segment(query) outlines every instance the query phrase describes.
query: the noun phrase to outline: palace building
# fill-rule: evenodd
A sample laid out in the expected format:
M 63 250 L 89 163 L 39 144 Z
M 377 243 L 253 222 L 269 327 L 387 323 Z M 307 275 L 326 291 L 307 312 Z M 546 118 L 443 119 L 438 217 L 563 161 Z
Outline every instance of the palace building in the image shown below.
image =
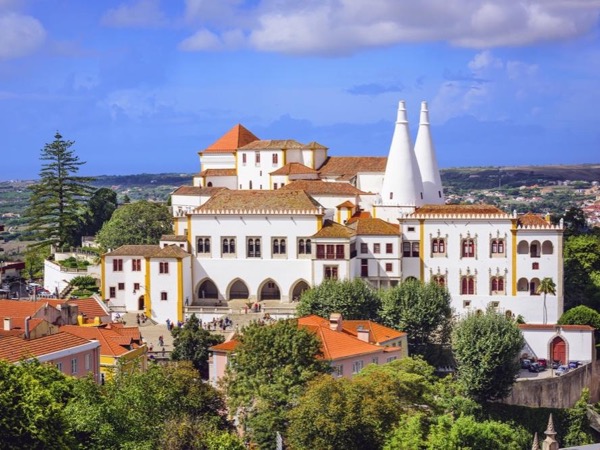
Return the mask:
M 415 145 L 411 139 L 404 102 L 400 102 L 388 157 L 329 157 L 328 148 L 317 142 L 303 144 L 294 140 L 262 140 L 241 125 L 237 125 L 199 154 L 201 170 L 194 178 L 192 186 L 180 186 L 171 196 L 174 231 L 155 246 L 123 246 L 102 256 L 102 295 L 114 305 L 130 310 L 143 310 L 155 320 L 182 320 L 187 312 L 209 300 L 225 306 L 231 299 L 276 300 L 286 303 L 297 301 L 303 291 L 329 278 L 346 279 L 361 278 L 376 288 L 389 288 L 409 278 L 448 286 L 457 315 L 492 307 L 514 317 L 520 315 L 529 323 L 556 323 L 563 310 L 562 228 L 539 216 L 505 211 L 490 205 L 446 205 L 425 101 L 422 105 Z M 546 276 L 556 282 L 556 294 L 539 295 L 538 286 Z

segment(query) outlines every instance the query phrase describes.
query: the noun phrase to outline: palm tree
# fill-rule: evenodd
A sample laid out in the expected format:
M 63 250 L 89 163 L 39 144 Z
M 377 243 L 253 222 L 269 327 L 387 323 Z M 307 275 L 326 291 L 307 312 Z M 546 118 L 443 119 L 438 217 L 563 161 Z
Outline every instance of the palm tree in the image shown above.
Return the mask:
M 543 323 L 546 324 L 547 322 L 547 315 L 546 298 L 547 294 L 556 295 L 556 285 L 553 280 L 549 277 L 544 277 L 541 281 L 537 289 L 537 294 L 543 293 L 544 297 L 543 298 Z

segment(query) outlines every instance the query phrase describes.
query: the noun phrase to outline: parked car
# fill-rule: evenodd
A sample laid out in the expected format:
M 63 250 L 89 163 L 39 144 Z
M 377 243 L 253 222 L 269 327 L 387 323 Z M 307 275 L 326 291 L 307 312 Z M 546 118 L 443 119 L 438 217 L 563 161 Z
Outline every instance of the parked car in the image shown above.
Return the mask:
M 529 372 L 533 372 L 536 373 L 541 372 L 545 370 L 545 368 L 540 365 L 536 362 L 530 364 L 529 369 L 528 367 Z
M 522 359 L 520 364 L 522 369 L 529 369 L 530 366 L 532 362 L 528 359 Z
M 570 368 L 566 365 L 560 365 L 556 370 L 556 375 L 558 376 L 563 375 L 570 371 Z
M 581 363 L 580 361 L 570 361 L 568 365 L 569 367 L 569 368 L 573 369 L 578 367 L 582 364 Z
M 559 365 L 560 367 L 560 362 L 555 360 L 555 361 L 552 362 L 552 369 L 558 369 Z
M 548 364 L 546 359 L 544 358 L 538 358 L 536 362 L 542 367 L 545 369 L 548 367 Z

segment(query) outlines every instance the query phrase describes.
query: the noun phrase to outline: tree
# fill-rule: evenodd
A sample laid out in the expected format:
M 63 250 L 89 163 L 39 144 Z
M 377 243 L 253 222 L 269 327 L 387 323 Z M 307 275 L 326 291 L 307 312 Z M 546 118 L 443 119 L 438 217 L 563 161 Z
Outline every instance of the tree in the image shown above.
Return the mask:
M 586 306 L 581 305 L 564 312 L 558 320 L 558 324 L 563 325 L 588 325 L 600 331 L 600 313 L 593 309 Z
M 546 298 L 547 294 L 556 295 L 556 285 L 551 277 L 546 277 L 541 280 L 536 292 L 538 294 L 543 294 L 543 323 L 546 324 L 547 322 L 547 311 Z
M 64 406 L 73 394 L 73 380 L 65 377 L 53 366 L 40 363 L 36 360 L 13 364 L 0 360 L 0 425 L 1 447 L 7 449 L 56 449 L 71 448 L 74 443 L 67 431 L 67 422 L 63 413 Z
M 407 332 L 410 353 L 424 355 L 430 362 L 434 353 L 434 347 L 439 344 L 443 345 L 449 343 L 449 338 L 452 318 L 451 297 L 447 289 L 435 283 L 424 284 L 416 280 L 408 280 L 393 288 L 381 292 L 382 298 L 382 304 L 380 312 L 381 321 L 387 326 Z
M 414 411 L 432 406 L 434 381 L 433 368 L 420 359 L 407 358 L 383 365 L 369 365 L 351 380 L 344 378 L 338 379 L 325 375 L 312 382 L 289 415 L 290 421 L 287 436 L 287 442 L 292 449 L 316 448 L 321 449 L 373 450 L 381 448 L 389 431 L 394 428 L 402 416 Z
M 211 433 L 231 430 L 225 414 L 226 409 L 222 395 L 208 384 L 201 380 L 199 374 L 190 363 L 181 362 L 176 365 L 151 365 L 146 372 L 119 373 L 103 386 L 99 386 L 91 380 L 81 380 L 77 383 L 73 398 L 65 409 L 65 415 L 81 449 L 132 448 L 164 448 L 161 443 L 171 442 L 170 438 L 177 430 L 173 424 L 182 424 L 180 431 L 185 435 L 188 427 L 193 428 L 195 435 L 202 433 L 200 443 Z M 196 448 L 207 448 L 198 444 Z
M 563 220 L 565 230 L 564 232 L 564 236 L 567 237 L 579 235 L 586 233 L 589 229 L 587 225 L 585 214 L 581 208 L 577 207 L 570 207 L 565 213 Z
M 296 310 L 298 316 L 314 314 L 327 319 L 333 313 L 341 313 L 343 317 L 350 320 L 363 319 L 376 320 L 381 302 L 376 292 L 361 279 L 357 278 L 351 281 L 347 280 L 335 280 L 329 279 L 303 293 Z
M 594 443 L 594 439 L 592 435 L 587 414 L 587 410 L 590 397 L 590 393 L 588 388 L 584 388 L 580 398 L 573 407 L 568 410 L 568 416 L 569 426 L 566 434 L 564 438 L 564 445 L 571 447 L 580 446 Z
M 168 208 L 160 204 L 146 201 L 140 201 L 128 204 L 121 207 L 114 212 L 110 220 L 103 225 L 97 236 L 97 240 L 105 249 L 114 249 L 123 245 L 142 244 L 157 244 L 161 236 L 165 234 L 172 233 L 172 218 Z
M 50 246 L 45 246 L 43 247 L 37 246 L 28 247 L 25 254 L 25 261 L 24 274 L 27 279 L 32 280 L 42 278 L 44 269 L 44 261 L 50 254 Z
M 592 307 L 596 309 L 600 309 L 600 235 L 590 234 L 588 235 L 571 236 L 565 240 L 564 251 L 564 277 L 565 309 L 569 309 L 579 305 L 584 305 Z
M 214 345 L 223 342 L 224 338 L 220 335 L 214 335 L 201 327 L 200 322 L 194 313 L 182 328 L 174 328 L 172 332 L 174 339 L 173 350 L 171 355 L 171 359 L 176 361 L 183 360 L 191 361 L 193 365 L 200 373 L 204 379 L 208 379 L 208 368 L 209 348 Z
M 276 432 L 284 433 L 287 423 L 287 412 L 300 396 L 308 383 L 320 374 L 327 373 L 331 370 L 329 363 L 321 358 L 320 342 L 314 334 L 304 328 L 299 328 L 296 320 L 281 320 L 272 325 L 264 326 L 254 323 L 245 328 L 239 339 L 239 344 L 229 362 L 224 382 L 225 391 L 231 412 L 236 412 L 251 438 L 263 449 L 275 448 L 275 440 Z
M 82 218 L 82 223 L 80 227 L 80 232 L 81 236 L 95 236 L 102 227 L 105 222 L 109 221 L 118 206 L 117 199 L 117 193 L 111 189 L 107 188 L 100 188 L 93 193 L 88 201 L 85 213 Z
M 67 246 L 74 246 L 78 244 L 76 237 L 79 218 L 83 211 L 83 207 L 93 189 L 89 184 L 94 178 L 75 176 L 83 164 L 71 148 L 74 142 L 63 140 L 61 135 L 57 131 L 54 142 L 45 145 L 41 153 L 40 159 L 47 162 L 42 165 L 39 182 L 31 186 L 30 203 L 25 213 L 28 224 L 28 231 L 32 231 L 40 246 L 51 244 L 61 248 Z
M 518 356 L 525 343 L 522 333 L 514 321 L 490 308 L 483 314 L 469 314 L 456 325 L 452 334 L 452 348 L 457 364 L 457 379 L 468 396 L 479 402 L 503 399 L 508 395 L 519 372 Z

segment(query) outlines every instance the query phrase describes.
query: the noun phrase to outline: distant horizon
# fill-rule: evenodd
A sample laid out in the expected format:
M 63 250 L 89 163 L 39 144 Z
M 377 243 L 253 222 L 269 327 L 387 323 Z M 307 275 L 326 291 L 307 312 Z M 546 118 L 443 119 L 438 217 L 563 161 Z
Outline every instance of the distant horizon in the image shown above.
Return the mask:
M 293 139 L 303 142 L 317 141 L 330 148 L 330 156 L 387 156 L 399 101 L 405 99 L 413 142 L 418 128 L 421 101 L 428 101 L 432 131 L 439 167 L 515 166 L 537 164 L 579 164 L 600 153 L 598 125 L 600 93 L 600 3 L 562 0 L 425 2 L 308 0 L 302 3 L 261 0 L 210 2 L 199 0 L 107 0 L 103 2 L 0 0 L 0 89 L 1 179 L 31 179 L 37 177 L 39 152 L 58 130 L 66 140 L 75 141 L 74 151 L 87 164 L 80 169 L 83 175 L 94 173 L 122 174 L 196 171 L 199 167 L 197 153 L 240 122 L 261 139 Z

